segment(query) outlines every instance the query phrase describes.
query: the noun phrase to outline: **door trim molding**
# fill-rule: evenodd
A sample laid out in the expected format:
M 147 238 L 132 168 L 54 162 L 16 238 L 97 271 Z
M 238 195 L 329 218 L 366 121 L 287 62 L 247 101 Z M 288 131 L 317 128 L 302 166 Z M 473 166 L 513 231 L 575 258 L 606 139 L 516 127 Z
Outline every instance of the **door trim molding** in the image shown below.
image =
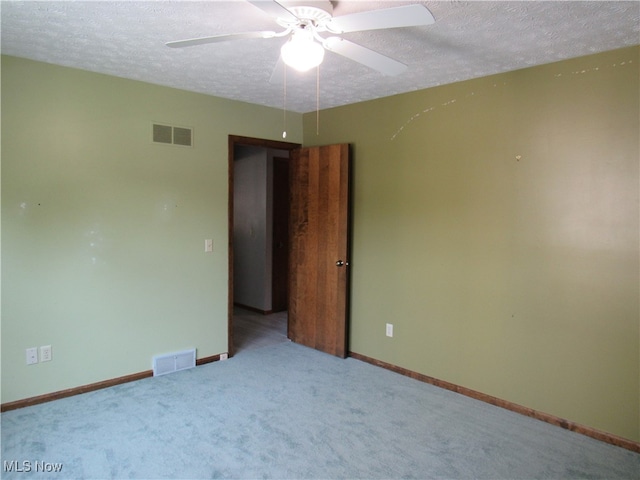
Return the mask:
M 234 304 L 233 287 L 233 238 L 234 218 L 233 214 L 234 210 L 234 172 L 235 150 L 235 146 L 252 146 L 261 147 L 267 149 L 277 149 L 290 151 L 301 147 L 301 144 L 281 141 L 264 139 L 234 135 L 229 135 L 228 138 L 228 306 L 228 349 L 227 347 L 229 357 L 232 357 L 235 353 L 233 338 L 233 308 Z

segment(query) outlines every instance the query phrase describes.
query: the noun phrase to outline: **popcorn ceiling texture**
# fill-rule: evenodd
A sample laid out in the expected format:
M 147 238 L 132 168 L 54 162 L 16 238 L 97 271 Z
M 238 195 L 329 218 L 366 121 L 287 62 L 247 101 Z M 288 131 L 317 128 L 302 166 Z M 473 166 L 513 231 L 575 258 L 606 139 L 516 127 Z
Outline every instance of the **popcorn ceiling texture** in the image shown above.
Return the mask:
M 1 52 L 5 54 L 279 108 L 283 107 L 283 85 L 268 83 L 284 39 L 251 39 L 178 49 L 166 48 L 165 42 L 204 36 L 260 30 L 282 30 L 272 18 L 247 1 L 114 1 L 1 1 Z M 436 23 L 430 26 L 351 33 L 343 37 L 408 64 L 408 70 L 397 77 L 388 77 L 328 51 L 320 70 L 320 108 L 333 107 L 624 47 L 640 44 L 640 2 L 597 1 L 577 2 L 554 1 L 488 2 L 335 1 L 333 16 L 421 2 L 435 15 Z M 297 112 L 315 111 L 317 105 L 315 72 L 300 73 L 289 72 L 286 79 L 287 97 L 286 109 Z

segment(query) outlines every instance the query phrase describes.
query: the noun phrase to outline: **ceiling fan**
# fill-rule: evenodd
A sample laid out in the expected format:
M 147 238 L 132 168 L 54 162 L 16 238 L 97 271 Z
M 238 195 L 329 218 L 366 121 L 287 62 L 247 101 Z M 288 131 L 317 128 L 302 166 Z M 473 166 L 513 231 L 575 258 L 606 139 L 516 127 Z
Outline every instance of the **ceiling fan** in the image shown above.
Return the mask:
M 179 48 L 241 39 L 289 37 L 281 49 L 281 55 L 271 81 L 278 76 L 277 72 L 282 69 L 282 62 L 299 71 L 305 71 L 317 66 L 323 61 L 325 50 L 333 52 L 360 63 L 386 75 L 396 75 L 401 73 L 408 67 L 396 60 L 338 36 L 344 33 L 372 30 L 427 25 L 434 23 L 435 19 L 429 10 L 423 5 L 415 4 L 361 12 L 333 17 L 333 4 L 328 0 L 309 0 L 305 1 L 285 0 L 246 0 L 250 3 L 270 15 L 284 30 L 280 32 L 270 31 L 261 31 L 227 34 L 169 42 L 165 45 L 174 48 Z M 320 34 L 328 34 L 332 36 L 325 37 Z

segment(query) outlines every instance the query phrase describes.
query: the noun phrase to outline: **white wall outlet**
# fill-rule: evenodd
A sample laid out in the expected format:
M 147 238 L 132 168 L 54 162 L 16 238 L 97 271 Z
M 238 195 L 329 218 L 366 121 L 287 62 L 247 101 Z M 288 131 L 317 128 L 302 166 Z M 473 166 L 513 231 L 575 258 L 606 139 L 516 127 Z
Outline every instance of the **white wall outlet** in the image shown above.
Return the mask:
M 27 348 L 26 351 L 26 364 L 28 365 L 37 364 L 38 362 L 38 351 L 37 347 L 33 347 L 31 348 Z
M 40 361 L 43 362 L 51 361 L 52 359 L 52 349 L 51 345 L 47 345 L 49 346 L 41 346 L 40 349 Z
M 205 239 L 205 252 L 213 252 L 213 239 Z
M 220 355 L 220 359 L 221 361 L 229 359 L 228 358 L 228 354 L 226 353 L 221 353 Z
M 386 336 L 389 337 L 393 337 L 393 324 L 387 323 L 386 326 Z

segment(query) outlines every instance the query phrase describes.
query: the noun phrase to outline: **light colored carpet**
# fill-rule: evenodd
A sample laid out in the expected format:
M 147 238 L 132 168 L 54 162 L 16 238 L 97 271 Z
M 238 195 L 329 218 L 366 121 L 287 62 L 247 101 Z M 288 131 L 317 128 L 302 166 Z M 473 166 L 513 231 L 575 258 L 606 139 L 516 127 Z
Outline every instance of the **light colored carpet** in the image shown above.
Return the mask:
M 231 359 L 156 378 L 149 379 L 2 414 L 2 461 L 62 463 L 63 467 L 59 474 L 3 472 L 3 478 L 140 478 L 174 478 L 379 479 L 419 478 L 424 479 L 596 479 L 632 479 L 640 477 L 640 455 L 351 359 L 342 360 L 289 342 L 250 350 Z

